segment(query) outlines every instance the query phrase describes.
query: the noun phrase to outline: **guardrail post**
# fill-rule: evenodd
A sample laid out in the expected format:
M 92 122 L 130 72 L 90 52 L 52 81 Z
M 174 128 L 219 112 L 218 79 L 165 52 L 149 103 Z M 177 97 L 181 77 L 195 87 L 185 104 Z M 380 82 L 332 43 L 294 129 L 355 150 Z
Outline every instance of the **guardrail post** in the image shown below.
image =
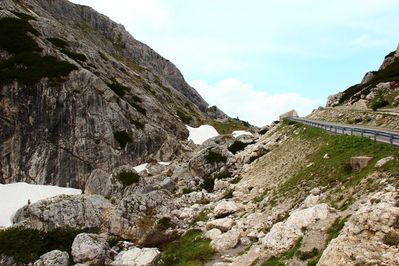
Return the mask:
M 351 135 L 353 135 L 353 128 L 351 128 Z
M 377 134 L 379 133 L 374 132 L 374 142 L 378 141 L 377 140 Z
M 361 137 L 364 137 L 364 130 L 362 128 L 361 133 Z
M 337 127 L 333 127 L 335 128 L 335 134 L 337 134 Z
M 391 133 L 390 138 L 390 144 L 393 145 L 393 135 Z

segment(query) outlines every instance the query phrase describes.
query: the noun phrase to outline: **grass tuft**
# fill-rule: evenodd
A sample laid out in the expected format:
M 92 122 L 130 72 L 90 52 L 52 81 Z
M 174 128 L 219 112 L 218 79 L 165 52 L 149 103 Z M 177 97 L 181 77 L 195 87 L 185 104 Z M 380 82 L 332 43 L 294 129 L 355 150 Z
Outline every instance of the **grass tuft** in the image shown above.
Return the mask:
M 116 175 L 116 179 L 121 183 L 124 185 L 122 186 L 128 186 L 134 183 L 138 183 L 140 179 L 140 175 L 136 173 L 128 171 L 122 171 Z

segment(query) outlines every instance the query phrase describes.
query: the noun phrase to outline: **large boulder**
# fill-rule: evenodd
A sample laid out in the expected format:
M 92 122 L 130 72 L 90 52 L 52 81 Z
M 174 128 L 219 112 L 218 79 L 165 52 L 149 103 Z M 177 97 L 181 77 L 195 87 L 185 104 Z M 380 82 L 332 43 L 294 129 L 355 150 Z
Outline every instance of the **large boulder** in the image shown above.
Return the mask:
M 323 266 L 334 265 L 338 266 L 351 265 L 399 265 L 399 248 L 398 243 L 386 242 L 386 236 L 398 229 L 399 208 L 395 205 L 397 194 L 394 187 L 389 187 L 390 192 L 379 192 L 371 196 L 351 217 L 345 224 L 338 237 L 332 240 L 321 257 L 318 265 Z
M 115 258 L 114 261 L 110 264 L 113 266 L 155 266 L 158 261 L 160 257 L 160 253 L 158 249 L 154 248 L 145 248 L 141 249 L 136 247 L 133 247 L 128 250 L 120 252 Z
M 69 255 L 67 252 L 58 250 L 54 250 L 49 252 L 42 255 L 39 259 L 35 261 L 34 266 L 67 266 L 70 264 L 70 260 Z
M 220 218 L 227 216 L 234 213 L 238 211 L 242 208 L 242 206 L 232 201 L 227 201 L 223 200 L 216 205 L 213 212 L 215 216 L 215 217 Z
M 327 218 L 330 212 L 327 204 L 321 204 L 308 208 L 294 211 L 285 222 L 280 222 L 275 224 L 262 240 L 262 244 L 267 248 L 274 254 L 278 254 L 288 249 L 304 234 L 302 229 L 305 228 L 319 220 L 323 220 Z
M 84 263 L 88 265 L 103 265 L 108 258 L 109 247 L 107 243 L 106 239 L 96 234 L 81 233 L 75 237 L 74 241 L 73 241 L 71 253 L 73 257 L 73 261 L 76 263 Z
M 84 229 L 97 228 L 101 228 L 105 225 L 107 225 L 109 213 L 113 211 L 114 206 L 109 201 L 103 197 L 98 195 L 61 195 L 55 197 L 40 201 L 31 205 L 25 206 L 17 211 L 13 219 L 13 223 L 24 223 L 24 225 L 34 229 L 50 230 L 56 228 L 63 228 L 67 227 Z
M 352 157 L 350 162 L 351 168 L 355 170 L 359 170 L 363 169 L 367 167 L 369 162 L 372 160 L 372 157 L 364 156 L 360 156 L 356 157 Z
M 225 232 L 231 229 L 234 224 L 234 223 L 233 219 L 229 218 L 221 218 L 223 219 L 218 219 L 207 222 L 206 227 L 207 229 L 211 229 L 216 228 L 224 232 Z

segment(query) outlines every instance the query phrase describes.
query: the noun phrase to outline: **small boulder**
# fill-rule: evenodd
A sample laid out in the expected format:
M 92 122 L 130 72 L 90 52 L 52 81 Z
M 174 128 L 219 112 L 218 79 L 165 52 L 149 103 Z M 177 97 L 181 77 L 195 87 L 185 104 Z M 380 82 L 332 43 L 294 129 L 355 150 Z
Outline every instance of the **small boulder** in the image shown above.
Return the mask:
M 222 219 L 218 219 L 210 221 L 206 224 L 207 229 L 211 229 L 215 228 L 219 229 L 223 232 L 225 232 L 231 229 L 234 223 L 234 221 L 230 218 L 220 218 Z
M 35 261 L 34 266 L 68 266 L 69 264 L 69 254 L 66 252 L 58 250 L 54 250 L 49 252 L 42 255 L 39 259 Z
M 234 213 L 240 210 L 241 208 L 241 206 L 240 206 L 234 202 L 230 201 L 222 201 L 218 203 L 214 209 L 214 214 L 216 218 L 222 218 Z
M 234 248 L 238 244 L 240 237 L 240 231 L 236 229 L 233 229 L 217 237 L 213 240 L 211 242 L 211 247 L 215 249 L 216 251 L 220 252 L 228 250 Z
M 357 157 L 352 157 L 350 162 L 351 168 L 355 170 L 361 170 L 367 167 L 369 162 L 372 160 L 372 157 L 364 156 L 359 156 Z
M 392 156 L 390 156 L 379 160 L 375 165 L 375 168 L 380 168 L 386 164 L 387 163 L 395 159 L 394 158 L 393 156 Z
M 99 235 L 93 234 L 81 233 L 76 236 L 74 240 L 72 245 L 72 249 L 71 253 L 73 257 L 73 261 L 76 263 L 84 263 L 90 265 L 99 265 L 104 264 L 105 260 L 106 260 L 108 255 L 109 247 L 105 239 Z
M 155 266 L 157 263 L 160 257 L 160 253 L 158 249 L 156 248 L 145 248 L 141 249 L 136 247 L 133 247 L 126 251 L 123 251 L 119 253 L 111 264 L 113 266 L 132 266 L 130 265 L 139 266 Z
M 205 233 L 205 237 L 211 240 L 214 240 L 215 239 L 222 234 L 221 230 L 217 229 L 218 228 L 214 228 L 210 230 Z

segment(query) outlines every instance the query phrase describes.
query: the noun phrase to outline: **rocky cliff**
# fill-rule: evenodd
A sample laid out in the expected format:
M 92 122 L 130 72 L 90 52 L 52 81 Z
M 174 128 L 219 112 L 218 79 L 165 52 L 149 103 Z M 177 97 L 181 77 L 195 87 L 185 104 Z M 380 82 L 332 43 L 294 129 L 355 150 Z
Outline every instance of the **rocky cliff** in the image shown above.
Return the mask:
M 217 109 L 207 109 L 208 105 L 195 90 L 186 83 L 181 73 L 173 64 L 146 45 L 134 39 L 123 27 L 88 7 L 73 4 L 65 0 L 2 0 L 0 7 L 0 183 L 20 181 L 84 188 L 88 177 L 95 169 L 107 171 L 123 164 L 135 165 L 151 160 L 168 161 L 178 156 L 188 135 L 185 124 L 198 125 L 212 119 L 228 118 Z

